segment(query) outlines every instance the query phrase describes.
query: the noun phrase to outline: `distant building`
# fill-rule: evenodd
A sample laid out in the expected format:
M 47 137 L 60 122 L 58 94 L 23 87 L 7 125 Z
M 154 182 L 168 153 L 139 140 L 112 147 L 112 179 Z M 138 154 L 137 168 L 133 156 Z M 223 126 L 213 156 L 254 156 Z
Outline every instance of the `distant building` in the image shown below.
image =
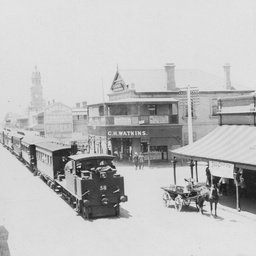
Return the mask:
M 87 147 L 88 141 L 88 119 L 87 106 L 87 102 L 85 101 L 83 101 L 81 105 L 81 103 L 76 103 L 76 107 L 74 108 L 72 108 L 73 124 L 73 129 L 72 140 L 77 142 L 78 148 L 79 149 L 83 148 L 81 149 L 85 150 L 85 147 Z
M 31 100 L 30 105 L 28 108 L 28 121 L 29 125 L 28 127 L 29 129 L 33 129 L 34 126 L 38 124 L 37 121 L 37 116 L 39 112 L 43 111 L 44 108 L 46 104 L 45 105 L 45 101 L 43 98 L 43 88 L 41 82 L 41 75 L 39 71 L 37 70 L 37 66 L 35 66 L 35 70 L 32 72 L 32 76 L 31 81 L 32 79 L 32 85 L 30 89 L 31 93 Z
M 55 103 L 55 100 L 51 103 L 49 102 L 48 106 L 44 108 L 44 110 L 39 112 L 36 116 L 36 123 L 30 129 L 34 131 L 38 131 L 42 136 L 49 137 L 53 137 L 67 143 L 75 141 L 79 144 L 83 145 L 87 144 L 88 139 L 87 134 L 87 102 L 77 103 L 75 108 L 71 108 L 67 106 L 60 102 Z
M 64 140 L 72 138 L 73 128 L 73 124 L 72 109 L 69 107 L 60 102 L 58 102 L 49 106 L 44 109 L 44 127 L 45 137 L 53 137 L 62 140 Z
M 43 109 L 45 106 L 45 101 L 43 98 L 43 88 L 41 84 L 41 75 L 39 71 L 37 70 L 37 66 L 35 66 L 35 69 L 33 73 L 32 71 L 32 79 L 31 77 L 32 83 L 32 87 L 30 88 L 31 92 L 31 98 L 30 109 L 35 111 L 39 111 Z

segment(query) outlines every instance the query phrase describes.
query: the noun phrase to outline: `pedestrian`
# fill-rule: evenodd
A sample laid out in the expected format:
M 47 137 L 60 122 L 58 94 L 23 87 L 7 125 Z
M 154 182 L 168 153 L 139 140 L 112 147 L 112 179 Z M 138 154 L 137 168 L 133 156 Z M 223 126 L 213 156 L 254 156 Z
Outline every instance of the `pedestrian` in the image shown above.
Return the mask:
M 135 168 L 136 171 L 138 167 L 138 154 L 139 153 L 135 152 L 133 157 L 133 161 Z
M 143 169 L 144 167 L 144 158 L 145 158 L 143 153 L 141 151 L 138 158 L 139 169 Z
M 228 178 L 222 177 L 219 181 L 219 185 L 220 193 L 224 195 L 225 196 L 227 196 L 227 187 L 228 189 L 229 180 Z
M 208 165 L 205 171 L 206 171 L 206 185 L 207 187 L 211 187 L 211 173 Z
M 246 199 L 247 197 L 247 193 L 246 184 L 244 179 L 243 176 L 240 176 L 240 196 L 242 199 L 243 195 Z
M 211 216 L 213 216 L 212 213 L 213 204 L 215 205 L 214 210 L 215 208 L 215 217 L 217 217 L 217 206 L 219 199 L 218 189 L 217 188 L 215 184 L 212 184 L 210 191 L 209 197 L 210 207 Z
M 119 153 L 117 149 L 114 151 L 115 160 L 114 158 L 115 163 L 116 162 L 118 162 L 119 158 Z

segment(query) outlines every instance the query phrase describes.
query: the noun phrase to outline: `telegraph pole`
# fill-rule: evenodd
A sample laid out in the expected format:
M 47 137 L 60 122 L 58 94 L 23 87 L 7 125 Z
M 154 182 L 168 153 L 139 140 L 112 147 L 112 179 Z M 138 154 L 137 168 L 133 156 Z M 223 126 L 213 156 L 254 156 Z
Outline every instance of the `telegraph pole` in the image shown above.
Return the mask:
M 193 142 L 193 137 L 192 118 L 192 104 L 194 107 L 194 105 L 199 103 L 199 92 L 197 87 L 190 87 L 190 85 L 189 85 L 185 88 L 180 88 L 179 97 L 180 97 L 179 101 L 179 105 L 183 106 L 182 105 L 187 107 L 187 118 L 188 136 L 188 144 L 192 144 Z M 186 114 L 184 116 L 186 119 Z
M 193 142 L 193 137 L 192 120 L 192 115 L 191 102 L 190 87 L 188 84 L 187 91 L 187 99 L 188 115 L 188 144 L 192 144 Z

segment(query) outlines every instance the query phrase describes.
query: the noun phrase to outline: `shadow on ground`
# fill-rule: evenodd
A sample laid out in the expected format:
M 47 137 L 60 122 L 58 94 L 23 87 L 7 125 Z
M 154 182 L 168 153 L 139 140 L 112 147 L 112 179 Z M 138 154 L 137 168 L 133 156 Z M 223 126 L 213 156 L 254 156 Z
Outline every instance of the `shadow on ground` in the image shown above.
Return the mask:
M 246 212 L 253 214 L 256 214 L 256 200 L 252 198 L 241 198 L 240 201 L 240 205 L 241 211 Z M 226 196 L 220 196 L 220 199 L 219 204 L 233 210 L 237 210 L 237 208 L 236 195 L 234 194 Z

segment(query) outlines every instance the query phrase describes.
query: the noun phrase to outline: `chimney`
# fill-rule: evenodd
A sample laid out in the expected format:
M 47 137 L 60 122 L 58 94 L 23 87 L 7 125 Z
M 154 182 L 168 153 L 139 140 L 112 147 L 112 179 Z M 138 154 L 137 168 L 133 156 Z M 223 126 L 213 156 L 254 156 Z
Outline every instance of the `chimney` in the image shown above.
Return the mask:
M 80 108 L 80 103 L 76 103 L 76 108 Z
M 229 63 L 227 63 L 223 66 L 224 70 L 225 74 L 226 72 L 226 88 L 227 90 L 231 90 L 231 86 L 230 75 L 230 67 L 231 67 Z
M 83 108 L 87 108 L 87 103 L 88 102 L 84 101 L 82 103 Z
M 165 66 L 165 70 L 167 74 L 167 90 L 175 90 L 176 88 L 175 78 L 175 74 L 174 70 L 175 66 L 174 63 L 167 63 Z

